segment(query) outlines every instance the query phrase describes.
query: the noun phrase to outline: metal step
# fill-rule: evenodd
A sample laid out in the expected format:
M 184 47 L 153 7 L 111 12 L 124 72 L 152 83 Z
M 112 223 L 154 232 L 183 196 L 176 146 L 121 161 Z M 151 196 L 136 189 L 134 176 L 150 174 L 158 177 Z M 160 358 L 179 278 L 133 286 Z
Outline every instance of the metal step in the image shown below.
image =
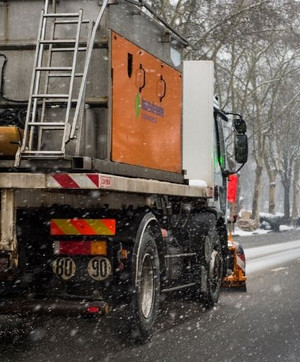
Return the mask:
M 29 122 L 28 125 L 31 126 L 35 126 L 52 127 L 50 128 L 55 127 L 62 127 L 64 128 L 66 124 L 64 123 L 66 122 Z
M 35 98 L 53 98 L 51 99 L 56 98 L 60 99 L 63 98 L 67 99 L 69 98 L 69 94 L 33 94 L 32 97 Z
M 51 52 L 70 52 L 75 51 L 75 48 L 71 47 L 73 48 L 53 48 L 52 47 Z M 80 47 L 76 50 L 81 51 L 86 51 L 87 49 L 87 47 Z
M 56 39 L 52 40 L 38 40 L 38 43 L 41 44 L 50 44 L 48 45 L 55 44 L 76 44 L 76 40 L 68 39 Z
M 37 157 L 44 156 L 50 156 L 50 157 L 62 155 L 61 156 L 64 154 L 60 151 L 45 151 L 33 150 L 35 151 L 24 150 L 22 154 L 22 157 L 26 155 L 31 157 L 31 158 L 35 156 Z
M 78 20 L 58 20 L 53 23 L 55 24 L 60 24 L 58 25 L 65 24 L 78 24 Z M 90 23 L 90 20 L 86 19 L 83 19 L 81 22 L 81 24 L 85 24 Z
M 46 18 L 61 18 L 65 17 L 66 18 L 70 18 L 79 17 L 79 13 L 47 13 L 43 14 L 43 17 Z
M 36 71 L 72 71 L 72 67 L 36 67 Z
M 44 98 L 43 101 L 47 104 L 59 104 L 68 103 L 68 99 L 50 99 Z M 77 99 L 72 99 L 71 104 L 72 102 L 72 105 L 76 103 L 77 103 Z
M 51 74 L 50 74 L 47 76 L 52 78 L 59 77 L 71 77 L 71 74 L 67 73 L 56 73 L 58 74 L 53 73 Z M 83 75 L 83 73 L 75 73 L 74 76 L 77 77 L 82 77 Z

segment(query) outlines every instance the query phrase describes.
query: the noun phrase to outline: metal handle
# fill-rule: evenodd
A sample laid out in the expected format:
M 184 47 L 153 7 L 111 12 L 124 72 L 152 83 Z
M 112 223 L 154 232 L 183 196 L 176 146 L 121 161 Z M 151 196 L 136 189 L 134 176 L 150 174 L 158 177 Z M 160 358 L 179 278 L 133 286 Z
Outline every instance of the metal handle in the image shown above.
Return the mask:
M 164 98 L 166 94 L 166 90 L 167 84 L 162 75 L 161 76 L 160 80 L 163 84 L 163 92 L 161 96 L 160 97 L 160 101 L 161 103 L 163 98 Z

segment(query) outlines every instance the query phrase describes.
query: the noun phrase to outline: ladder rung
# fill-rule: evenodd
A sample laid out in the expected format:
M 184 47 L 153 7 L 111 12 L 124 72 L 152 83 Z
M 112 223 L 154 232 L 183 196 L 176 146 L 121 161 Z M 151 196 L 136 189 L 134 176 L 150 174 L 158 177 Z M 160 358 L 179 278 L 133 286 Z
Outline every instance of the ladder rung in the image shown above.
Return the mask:
M 45 127 L 47 126 L 43 127 L 43 131 L 51 131 L 49 130 L 54 131 L 60 131 L 64 130 L 64 127 L 59 126 L 53 127 L 47 127 L 49 126 Z
M 55 104 L 68 103 L 68 99 L 62 99 L 56 98 L 58 99 L 44 99 L 45 103 L 50 104 Z M 78 100 L 76 99 L 72 99 L 71 103 L 73 104 L 77 103 Z
M 49 77 L 71 77 L 71 74 L 67 73 L 52 73 L 47 76 Z M 75 73 L 74 76 L 77 77 L 82 77 L 83 75 L 83 73 Z
M 73 48 L 52 48 L 51 51 L 54 52 L 68 52 L 75 51 L 75 48 L 71 47 Z M 86 51 L 87 49 L 87 47 L 80 47 L 79 46 L 78 51 Z
M 21 159 L 25 159 L 34 160 L 32 159 L 39 160 L 59 160 L 64 158 L 64 154 L 62 153 L 55 155 L 50 155 L 52 154 L 47 155 L 43 154 L 39 155 L 33 155 L 35 154 L 29 155 L 27 155 L 23 153 L 21 155 Z
M 70 71 L 74 68 L 70 67 L 36 67 L 35 71 Z
M 42 15 L 44 16 L 42 17 L 49 18 L 61 18 L 65 17 L 66 18 L 79 17 L 79 13 L 47 13 Z
M 35 98 L 53 98 L 51 99 L 56 98 L 69 98 L 69 95 L 67 94 L 33 94 L 32 97 Z
M 94 43 L 93 48 L 96 49 L 94 48 L 100 49 L 109 47 L 108 46 L 108 41 L 104 39 Z M 67 48 L 57 47 L 52 47 L 51 51 L 58 51 L 61 49 L 63 49 L 65 51 L 74 51 L 74 46 L 73 48 L 74 43 L 71 44 L 69 41 L 67 44 L 71 45 Z M 80 51 L 86 51 L 87 49 L 86 45 L 86 41 L 80 41 L 80 47 L 77 49 Z M 59 45 L 61 44 L 56 44 Z M 72 48 L 71 46 L 72 45 Z
M 58 20 L 53 23 L 57 24 L 78 24 L 78 20 Z M 90 20 L 86 19 L 84 19 L 80 22 L 83 24 L 90 23 Z
M 39 40 L 38 42 L 41 44 L 51 44 L 49 45 L 54 44 L 75 44 L 76 42 L 76 40 L 72 39 L 54 39 L 52 40 Z
M 54 127 L 65 127 L 66 124 L 63 122 L 28 122 L 28 125 L 31 126 L 37 126 Z
M 30 155 L 51 155 L 49 156 L 54 155 L 60 155 L 64 154 L 60 151 L 34 151 L 24 150 L 22 153 L 23 156 L 25 154 Z

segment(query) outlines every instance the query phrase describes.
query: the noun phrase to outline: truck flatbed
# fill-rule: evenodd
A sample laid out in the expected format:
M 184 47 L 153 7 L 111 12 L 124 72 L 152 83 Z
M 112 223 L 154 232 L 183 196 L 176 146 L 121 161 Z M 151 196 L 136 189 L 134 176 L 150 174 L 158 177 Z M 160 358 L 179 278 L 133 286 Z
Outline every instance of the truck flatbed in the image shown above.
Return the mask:
M 97 173 L 20 173 L 5 172 L 0 174 L 0 188 L 7 189 L 69 189 L 103 190 L 108 191 L 127 192 L 149 194 L 160 194 L 176 196 L 193 197 L 212 197 L 212 190 L 205 186 L 192 186 L 160 181 L 126 177 Z

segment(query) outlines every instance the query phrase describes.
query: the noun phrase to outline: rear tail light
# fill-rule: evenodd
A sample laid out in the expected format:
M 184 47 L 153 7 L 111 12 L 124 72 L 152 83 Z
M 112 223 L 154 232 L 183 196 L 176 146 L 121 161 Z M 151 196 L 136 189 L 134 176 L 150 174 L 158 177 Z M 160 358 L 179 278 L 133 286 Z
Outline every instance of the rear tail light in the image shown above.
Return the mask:
M 90 306 L 87 308 L 87 312 L 92 314 L 96 314 L 101 312 L 100 308 L 97 306 Z
M 57 255 L 107 255 L 107 245 L 106 241 L 54 241 L 54 254 Z

